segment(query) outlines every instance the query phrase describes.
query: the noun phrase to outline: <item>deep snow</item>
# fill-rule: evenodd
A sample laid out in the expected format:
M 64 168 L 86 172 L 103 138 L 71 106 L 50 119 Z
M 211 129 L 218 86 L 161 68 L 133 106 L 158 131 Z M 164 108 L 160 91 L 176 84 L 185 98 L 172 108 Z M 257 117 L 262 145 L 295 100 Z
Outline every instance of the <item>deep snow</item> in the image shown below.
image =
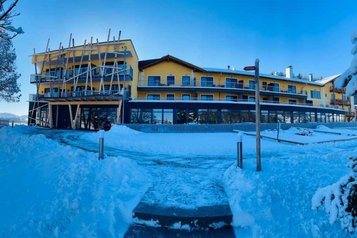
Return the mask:
M 35 129 L 26 127 L 0 128 L 0 237 L 119 237 L 123 235 L 131 221 L 131 211 L 137 204 L 150 183 L 150 176 L 139 166 L 134 161 L 121 157 L 111 157 L 106 160 L 98 161 L 96 154 L 62 145 L 55 141 L 47 139 L 44 135 L 31 135 Z
M 255 137 L 243 135 L 244 167 L 243 171 L 235 167 L 237 133 L 157 133 L 153 134 L 137 132 L 122 126 L 114 126 L 111 131 L 105 133 L 105 151 L 109 157 L 98 163 L 97 154 L 85 151 L 97 151 L 99 133 L 64 131 L 19 127 L 12 132 L 10 128 L 0 130 L 1 141 L 6 141 L 0 148 L 1 155 L 0 174 L 1 181 L 11 180 L 7 187 L 18 187 L 22 190 L 30 189 L 28 196 L 37 198 L 25 202 L 26 206 L 22 208 L 23 193 L 6 195 L 0 206 L 7 209 L 6 214 L 10 214 L 12 210 L 18 210 L 11 221 L 4 221 L 3 228 L 10 224 L 16 224 L 10 231 L 14 231 L 18 234 L 58 234 L 89 234 L 109 236 L 121 234 L 126 227 L 119 229 L 118 225 L 130 220 L 130 212 L 143 194 L 148 190 L 143 200 L 164 206 L 191 207 L 219 204 L 228 200 L 234 214 L 235 231 L 238 237 L 348 237 L 338 223 L 330 224 L 327 213 L 311 209 L 311 200 L 317 189 L 333 183 L 348 172 L 348 157 L 356 153 L 357 141 L 315 144 L 303 146 L 277 142 L 270 139 L 262 139 L 262 159 L 263 171 L 259 173 L 255 172 Z M 71 206 L 62 204 L 69 197 L 84 206 L 74 205 L 75 215 L 66 215 Z M 24 182 L 19 174 L 23 174 L 23 167 L 28 168 L 24 174 L 30 178 L 32 174 L 36 181 L 46 181 L 41 183 Z M 129 200 L 121 216 L 116 206 Z M 294 130 L 280 132 L 288 137 L 297 137 Z M 27 225 L 18 233 L 17 229 L 30 220 L 37 220 L 33 225 Z M 124 193 L 119 181 L 125 181 L 128 197 Z M 68 223 L 61 223 L 63 217 L 72 217 Z M 100 224 L 95 225 L 97 214 L 101 214 Z M 63 182 L 58 186 L 59 177 L 72 183 Z M 101 179 L 109 173 L 114 179 Z M 54 141 L 60 141 L 73 146 L 64 146 Z M 327 134 L 321 133 L 318 140 L 323 139 Z M 10 147 L 18 147 L 17 151 L 9 151 Z M 15 203 L 20 205 L 19 209 L 13 209 Z M 312 138 L 299 136 L 303 141 Z M 35 147 L 33 142 L 37 140 L 41 142 Z M 328 134 L 332 139 L 340 136 Z M 46 135 L 28 136 L 37 133 Z M 83 147 L 84 151 L 72 147 Z M 42 151 L 47 145 L 50 150 Z M 276 131 L 266 131 L 265 133 L 276 133 Z M 7 219 L 1 214 L 1 220 Z M 55 229 L 45 227 L 61 227 Z M 25 160 L 19 160 L 24 155 Z M 19 219 L 25 214 L 25 219 Z M 7 189 L 0 192 L 7 193 Z M 100 191 L 100 196 L 95 195 Z

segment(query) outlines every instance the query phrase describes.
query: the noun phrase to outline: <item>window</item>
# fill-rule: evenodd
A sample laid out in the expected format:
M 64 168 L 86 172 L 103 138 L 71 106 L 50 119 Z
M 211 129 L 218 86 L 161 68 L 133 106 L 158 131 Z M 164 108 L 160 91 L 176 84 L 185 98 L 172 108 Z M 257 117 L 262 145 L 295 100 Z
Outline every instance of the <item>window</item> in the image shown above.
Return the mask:
M 277 97 L 273 97 L 273 103 L 279 103 L 280 99 Z
M 190 95 L 188 94 L 183 94 L 182 96 L 182 100 L 190 100 Z
M 160 86 L 160 82 L 161 78 L 160 76 L 148 76 L 148 86 Z
M 296 104 L 298 102 L 295 100 L 289 99 L 288 102 L 290 104 Z
M 249 89 L 255 89 L 255 81 L 253 80 L 249 80 Z
M 165 124 L 173 124 L 173 110 L 171 109 L 163 109 L 163 119 L 162 123 Z
M 160 94 L 148 94 L 147 96 L 147 100 L 160 100 Z
M 167 86 L 174 85 L 175 85 L 175 76 L 171 75 L 170 75 L 168 76 L 167 77 Z
M 229 88 L 237 88 L 237 79 L 231 78 L 226 78 L 226 87 Z
M 311 96 L 311 98 L 318 99 L 322 98 L 321 97 L 320 91 L 315 90 L 311 90 L 310 92 Z
M 205 76 L 201 77 L 201 87 L 211 87 L 215 86 L 213 84 L 213 77 L 210 77 Z
M 288 85 L 288 93 L 296 93 L 296 86 L 292 85 Z
M 175 99 L 175 95 L 173 94 L 167 94 L 167 95 L 166 99 L 169 100 L 174 100 Z
M 271 84 L 272 88 L 272 91 L 277 92 L 281 91 L 279 89 L 279 84 L 277 83 L 273 83 Z
M 255 97 L 249 97 L 248 100 L 250 102 L 255 102 Z
M 208 101 L 212 101 L 213 99 L 213 95 L 201 95 L 201 100 Z
M 237 101 L 237 96 L 226 96 L 226 101 Z
M 190 86 L 190 76 L 182 76 L 182 86 Z

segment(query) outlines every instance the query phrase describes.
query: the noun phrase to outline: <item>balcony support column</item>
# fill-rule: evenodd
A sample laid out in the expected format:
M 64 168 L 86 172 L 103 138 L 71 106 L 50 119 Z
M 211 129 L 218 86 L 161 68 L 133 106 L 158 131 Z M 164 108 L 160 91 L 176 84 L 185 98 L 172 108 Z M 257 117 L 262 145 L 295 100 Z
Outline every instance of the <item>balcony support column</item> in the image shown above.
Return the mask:
M 49 128 L 53 128 L 53 123 L 52 108 L 52 104 L 50 103 L 48 103 L 48 118 Z

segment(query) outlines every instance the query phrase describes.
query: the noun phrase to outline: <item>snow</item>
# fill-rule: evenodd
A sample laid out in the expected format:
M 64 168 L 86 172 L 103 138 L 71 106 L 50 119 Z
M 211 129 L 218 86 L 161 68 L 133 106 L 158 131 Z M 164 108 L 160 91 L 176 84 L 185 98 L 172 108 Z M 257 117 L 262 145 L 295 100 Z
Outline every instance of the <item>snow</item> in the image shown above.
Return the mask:
M 262 172 L 255 172 L 255 136 L 242 135 L 244 160 L 243 170 L 236 167 L 236 148 L 239 137 L 237 133 L 142 133 L 123 126 L 116 126 L 104 133 L 106 158 L 99 162 L 96 154 L 88 151 L 98 151 L 98 138 L 102 132 L 64 131 L 22 127 L 0 129 L 0 138 L 3 143 L 0 146 L 0 181 L 12 181 L 7 183 L 1 182 L 0 190 L 3 195 L 1 202 L 0 229 L 5 235 L 22 236 L 65 236 L 69 234 L 92 236 L 121 236 L 127 228 L 130 221 L 131 212 L 140 199 L 144 202 L 167 207 L 190 208 L 229 203 L 233 213 L 233 223 L 237 237 L 349 237 L 336 221 L 331 224 L 325 212 L 312 209 L 312 198 L 317 190 L 334 183 L 348 172 L 348 157 L 357 154 L 357 140 L 334 143 L 309 144 L 304 146 L 287 143 L 281 143 L 271 139 L 262 139 Z M 282 138 L 312 142 L 320 142 L 326 139 L 352 138 L 347 135 L 357 132 L 349 128 L 337 129 L 320 127 L 317 129 L 332 132 L 343 131 L 343 135 L 312 132 L 312 136 L 295 135 L 302 130 L 294 128 L 280 131 Z M 276 131 L 262 131 L 264 135 L 276 136 Z M 155 220 L 148 223 L 156 225 Z
M 354 172 L 352 168 L 351 172 L 341 178 L 337 182 L 317 190 L 312 199 L 312 209 L 318 210 L 323 205 L 325 212 L 329 214 L 329 220 L 330 224 L 335 223 L 337 219 L 340 220 L 341 227 L 351 233 L 355 232 L 354 224 L 357 220 L 357 217 L 353 217 L 352 212 L 347 208 L 350 204 L 349 200 L 349 196 L 352 195 L 352 190 L 353 186 L 357 187 L 357 182 L 354 173 L 357 174 L 357 166 Z M 351 163 L 351 168 L 354 166 Z M 357 158 L 355 158 L 356 163 L 357 162 Z
M 80 237 L 107 237 L 122 236 L 131 222 L 131 212 L 140 200 L 142 196 L 150 185 L 150 176 L 132 160 L 121 157 L 108 157 L 100 162 L 96 154 L 62 145 L 55 141 L 47 139 L 44 135 L 32 135 L 35 129 L 19 126 L 14 128 L 6 127 L 0 129 L 0 195 L 0 237 Z
M 342 88 L 345 86 L 346 90 L 345 94 L 348 96 L 353 95 L 354 93 L 357 89 L 357 73 L 356 75 L 357 69 L 357 31 L 356 31 L 352 33 L 351 37 L 351 41 L 353 45 L 351 52 L 353 56 L 350 66 L 341 76 L 337 78 L 335 82 L 335 86 L 338 88 Z M 349 77 L 351 77 L 346 86 L 345 82 Z

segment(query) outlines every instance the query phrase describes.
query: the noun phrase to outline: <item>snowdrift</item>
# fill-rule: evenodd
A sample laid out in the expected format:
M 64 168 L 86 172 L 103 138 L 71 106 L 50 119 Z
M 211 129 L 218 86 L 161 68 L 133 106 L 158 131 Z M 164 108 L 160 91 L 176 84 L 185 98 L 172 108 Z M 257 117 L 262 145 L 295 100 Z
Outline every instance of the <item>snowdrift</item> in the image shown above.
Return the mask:
M 71 237 L 79 235 L 83 237 L 119 237 L 123 235 L 131 220 L 131 213 L 149 186 L 150 176 L 133 161 L 122 157 L 109 157 L 99 162 L 96 154 L 62 145 L 41 135 L 31 135 L 33 129 L 25 127 L 5 128 L 0 129 L 0 192 L 1 196 L 0 209 L 0 236 L 11 237 Z

